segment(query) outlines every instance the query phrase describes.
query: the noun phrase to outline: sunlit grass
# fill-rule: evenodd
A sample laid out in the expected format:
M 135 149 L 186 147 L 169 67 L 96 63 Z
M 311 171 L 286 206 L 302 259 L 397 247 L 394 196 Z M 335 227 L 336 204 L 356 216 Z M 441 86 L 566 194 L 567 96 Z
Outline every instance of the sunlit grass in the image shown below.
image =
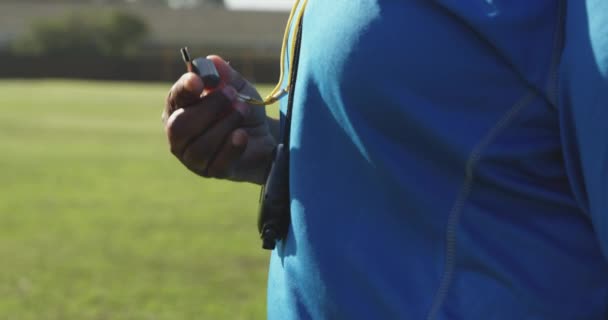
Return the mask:
M 265 287 L 268 255 L 260 247 L 255 224 L 258 186 L 205 180 L 188 172 L 169 154 L 159 117 L 169 84 L 148 84 L 64 81 L 1 81 L 0 89 L 0 319 L 259 319 L 265 316 Z

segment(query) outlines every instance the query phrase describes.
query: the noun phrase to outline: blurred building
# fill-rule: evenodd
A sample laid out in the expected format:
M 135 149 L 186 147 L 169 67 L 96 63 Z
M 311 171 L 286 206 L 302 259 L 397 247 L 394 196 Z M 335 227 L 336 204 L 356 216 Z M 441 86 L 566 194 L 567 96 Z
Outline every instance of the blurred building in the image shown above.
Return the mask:
M 173 2 L 174 9 L 169 8 L 163 1 L 109 0 L 94 0 L 88 1 L 0 1 L 0 51 L 7 48 L 10 42 L 26 32 L 34 21 L 63 16 L 70 12 L 85 12 L 111 8 L 133 13 L 142 18 L 149 28 L 149 34 L 144 43 L 141 55 L 162 64 L 163 68 L 172 70 L 165 71 L 163 76 L 152 76 L 150 80 L 167 80 L 178 72 L 168 65 L 178 66 L 179 48 L 186 45 L 190 47 L 193 55 L 206 55 L 212 53 L 223 55 L 233 63 L 244 69 L 244 73 L 263 81 L 272 81 L 277 70 L 266 70 L 271 66 L 278 63 L 282 36 L 288 12 L 284 11 L 240 11 L 228 10 L 222 5 L 210 0 L 196 0 L 192 2 Z M 0 67 L 0 77 L 16 76 L 5 72 Z M 146 80 L 149 76 L 142 76 L 142 80 Z M 53 77 L 52 71 L 48 76 Z

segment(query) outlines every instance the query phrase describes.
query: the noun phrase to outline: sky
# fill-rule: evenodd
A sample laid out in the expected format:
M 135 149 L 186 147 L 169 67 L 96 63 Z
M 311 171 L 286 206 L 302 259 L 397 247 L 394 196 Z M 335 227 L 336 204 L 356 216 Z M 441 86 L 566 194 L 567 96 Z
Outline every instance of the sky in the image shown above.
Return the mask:
M 283 11 L 289 11 L 294 3 L 294 0 L 225 0 L 225 3 L 229 9 L 240 10 L 260 10 Z

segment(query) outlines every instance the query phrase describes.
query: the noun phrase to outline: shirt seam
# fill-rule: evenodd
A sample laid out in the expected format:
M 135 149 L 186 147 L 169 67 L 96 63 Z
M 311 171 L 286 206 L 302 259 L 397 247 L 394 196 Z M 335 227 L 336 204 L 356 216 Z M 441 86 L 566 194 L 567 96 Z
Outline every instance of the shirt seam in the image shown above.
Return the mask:
M 459 222 L 465 202 L 470 194 L 474 180 L 474 170 L 475 166 L 480 159 L 481 153 L 508 124 L 511 120 L 520 110 L 531 102 L 536 95 L 535 90 L 531 89 L 520 99 L 486 135 L 475 147 L 472 151 L 465 165 L 465 179 L 459 192 L 456 200 L 448 216 L 448 224 L 446 228 L 446 240 L 445 266 L 439 285 L 427 316 L 427 320 L 432 320 L 436 318 L 443 304 L 446 297 L 453 278 L 456 255 L 456 228 Z M 565 26 L 566 0 L 558 0 L 558 6 L 556 28 L 554 41 L 551 56 L 551 61 L 546 88 L 547 97 L 551 105 L 557 109 L 558 93 L 559 69 L 565 38 L 564 32 Z
M 453 278 L 455 265 L 456 253 L 456 238 L 457 234 L 456 229 L 459 223 L 465 203 L 471 192 L 474 180 L 474 173 L 475 167 L 481 158 L 481 154 L 510 123 L 521 110 L 532 102 L 537 96 L 533 90 L 528 90 L 524 96 L 517 101 L 487 133 L 472 150 L 468 159 L 465 165 L 465 178 L 456 200 L 448 216 L 448 223 L 446 229 L 446 247 L 444 269 L 441 279 L 426 320 L 435 320 L 446 297 Z

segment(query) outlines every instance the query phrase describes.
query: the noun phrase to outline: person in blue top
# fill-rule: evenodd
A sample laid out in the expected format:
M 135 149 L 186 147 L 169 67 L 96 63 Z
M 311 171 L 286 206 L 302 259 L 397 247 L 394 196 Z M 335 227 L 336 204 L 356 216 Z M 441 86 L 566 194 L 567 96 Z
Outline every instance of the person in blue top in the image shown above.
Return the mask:
M 289 94 L 293 101 L 289 145 L 291 223 L 287 235 L 271 254 L 268 287 L 268 319 L 608 319 L 608 2 L 603 0 L 479 0 L 459 1 L 311 0 L 298 2 L 295 11 L 304 13 L 301 28 L 291 22 L 289 42 L 293 42 L 299 28 L 301 43 L 294 89 Z M 263 109 L 239 101 L 237 92 L 257 97 L 254 87 L 216 55 L 212 57 L 224 81 L 222 90 L 203 95 L 203 83 L 195 74 L 187 73 L 172 87 L 166 106 L 166 130 L 173 154 L 189 169 L 200 175 L 262 184 L 281 130 L 279 121 L 265 117 Z M 287 98 L 280 103 L 284 115 Z

